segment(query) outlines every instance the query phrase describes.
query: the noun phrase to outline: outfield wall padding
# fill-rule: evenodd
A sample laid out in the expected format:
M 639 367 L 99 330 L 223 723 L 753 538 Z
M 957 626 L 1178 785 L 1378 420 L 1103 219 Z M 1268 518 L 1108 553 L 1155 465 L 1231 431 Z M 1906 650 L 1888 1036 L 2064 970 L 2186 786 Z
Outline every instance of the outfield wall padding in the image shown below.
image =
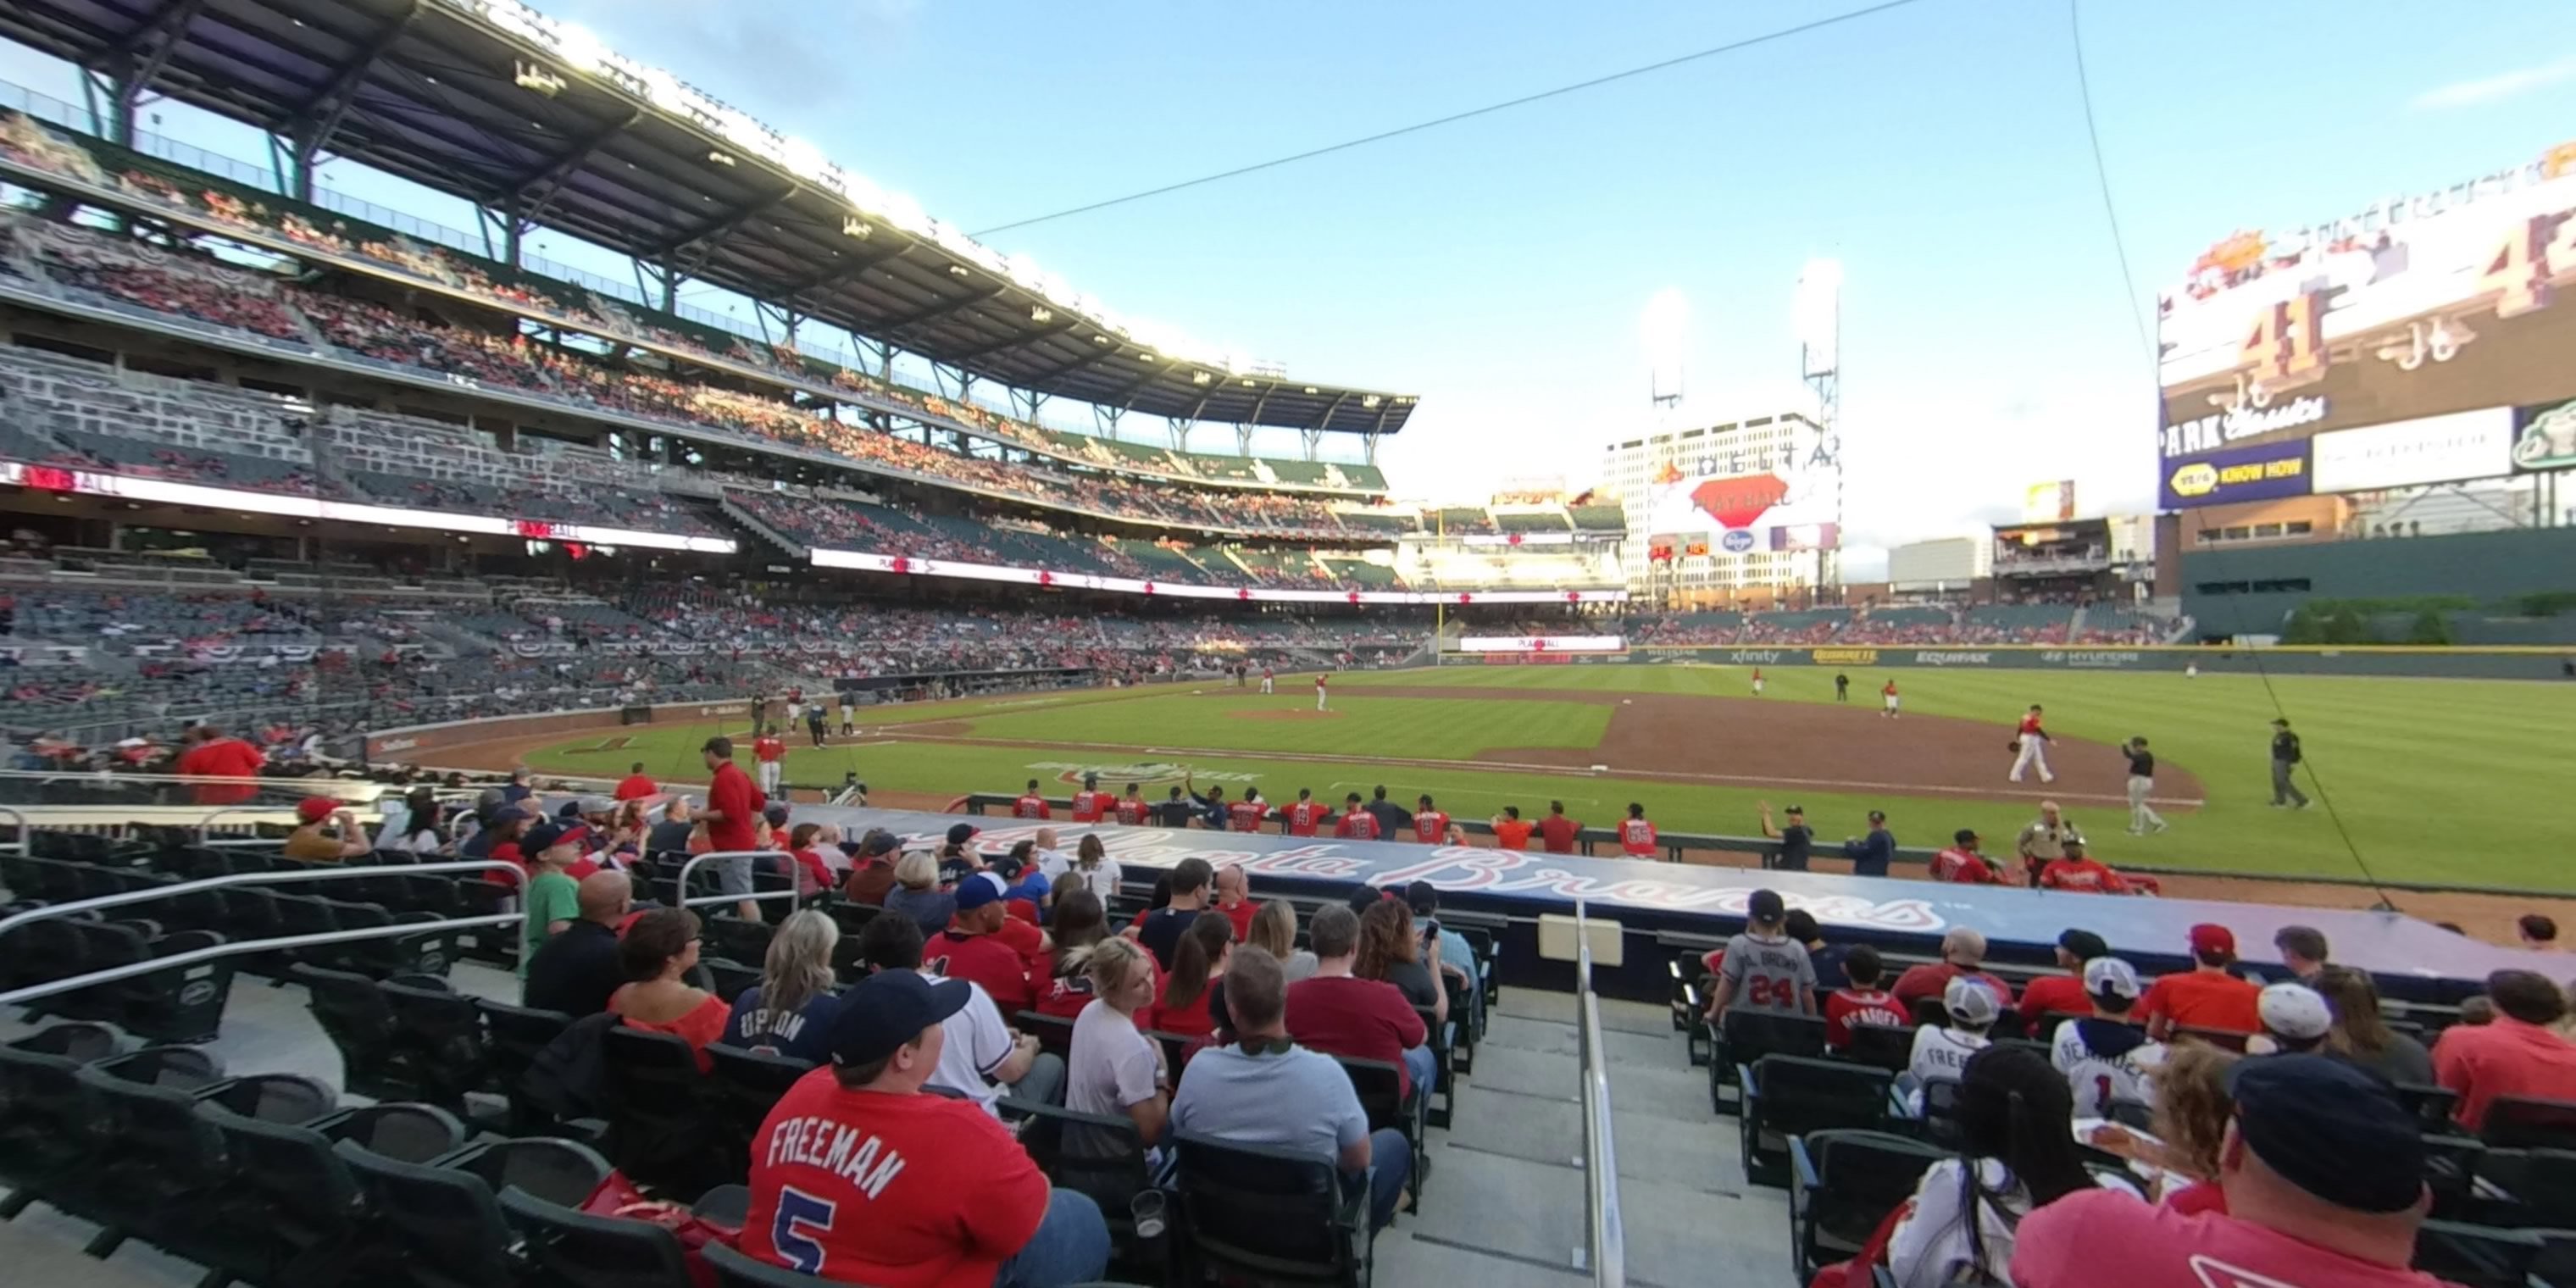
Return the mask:
M 2193 666 L 2208 674 L 2286 674 L 2554 680 L 2576 682 L 2576 649 L 2285 646 L 2260 649 L 2183 646 L 2086 647 L 2015 645 L 1964 646 L 1647 646 L 1616 654 L 1506 654 L 1443 652 L 1438 663 L 1444 666 L 1515 665 L 1648 665 L 1682 663 L 1775 667 L 1822 667 L 1842 670 L 1923 669 L 2179 672 Z

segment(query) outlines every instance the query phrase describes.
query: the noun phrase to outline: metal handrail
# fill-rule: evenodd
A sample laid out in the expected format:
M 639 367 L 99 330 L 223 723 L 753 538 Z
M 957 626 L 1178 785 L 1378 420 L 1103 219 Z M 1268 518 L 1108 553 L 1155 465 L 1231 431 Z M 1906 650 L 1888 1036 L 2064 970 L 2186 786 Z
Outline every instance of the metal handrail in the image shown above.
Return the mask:
M 26 857 L 31 853 L 32 829 L 27 816 L 16 808 L 0 805 L 0 814 L 4 814 L 14 821 L 15 840 L 0 844 L 0 850 L 5 850 L 19 857 Z
M 1589 1266 L 1597 1288 L 1624 1288 L 1624 1233 L 1619 1199 L 1612 1110 L 1598 999 L 1592 987 L 1592 960 L 1586 904 L 1577 899 L 1575 909 L 1577 944 L 1578 1036 L 1586 1182 L 1586 1232 Z
M 522 923 L 524 914 L 512 913 L 231 942 L 25 987 L 0 993 L 0 1005 L 16 1005 L 54 995 L 232 956 L 387 938 L 400 938 L 453 930 Z
M 749 850 L 745 851 L 714 851 L 693 856 L 680 869 L 674 887 L 680 907 L 691 907 L 798 896 L 793 882 L 787 889 L 737 895 L 720 893 L 691 899 L 687 895 L 688 878 L 702 862 L 719 858 L 779 856 L 785 852 L 774 850 Z
M 27 922 L 109 907 L 158 901 L 200 891 L 242 885 L 287 883 L 304 881 L 505 869 L 525 884 L 528 874 L 509 860 L 447 860 L 439 863 L 372 866 L 356 866 L 229 874 L 54 904 L 0 918 L 0 935 Z

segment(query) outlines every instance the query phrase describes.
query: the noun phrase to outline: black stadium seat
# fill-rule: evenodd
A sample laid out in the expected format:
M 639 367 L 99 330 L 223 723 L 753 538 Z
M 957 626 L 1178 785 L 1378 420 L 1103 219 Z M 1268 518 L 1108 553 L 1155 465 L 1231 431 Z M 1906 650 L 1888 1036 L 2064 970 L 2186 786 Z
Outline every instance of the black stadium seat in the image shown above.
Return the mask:
M 1019 1129 L 1019 1141 L 1053 1185 L 1085 1194 L 1098 1205 L 1121 1252 L 1133 1253 L 1136 1241 L 1131 1205 L 1136 1194 L 1153 1186 L 1144 1143 L 1128 1117 L 1093 1114 L 1007 1097 L 1000 1103 L 1006 1118 L 1026 1119 Z
M 571 1288 L 692 1288 L 693 1282 L 679 1242 L 667 1229 L 648 1221 L 594 1216 L 535 1197 L 514 1186 L 501 1192 L 498 1202 L 505 1219 L 524 1242 L 526 1256 L 545 1282 Z
M 473 998 L 453 992 L 442 981 L 430 976 L 405 976 L 387 981 L 378 988 L 394 1019 L 392 1041 L 395 1065 L 423 1101 L 461 1111 L 468 1093 L 485 1089 L 491 1078 L 491 1058 L 483 1027 L 483 1013 Z
M 1292 1152 L 1229 1143 L 1187 1133 L 1175 1133 L 1177 1211 L 1170 1227 L 1180 1235 L 1184 1282 L 1199 1283 L 1211 1278 L 1334 1288 L 1359 1288 L 1372 1278 L 1374 1233 L 1370 1230 L 1367 1188 L 1344 1185 L 1332 1163 Z
M 1952 1154 L 1914 1138 L 1869 1130 L 1830 1129 L 1791 1139 L 1790 1209 L 1796 1278 L 1801 1284 L 1811 1279 L 1820 1265 L 1856 1256 L 1889 1211 L 1910 1198 L 1926 1169 Z
M 1731 1008 L 1724 1015 L 1713 1041 L 1710 1081 L 1713 1110 L 1722 1114 L 1741 1105 L 1728 1103 L 1722 1091 L 1739 1084 L 1741 1068 L 1750 1067 L 1769 1055 L 1821 1058 L 1826 1054 L 1824 1021 L 1820 1017 L 1759 1011 L 1747 1008 Z
M 718 1288 L 812 1288 L 819 1280 L 800 1271 L 759 1260 L 718 1242 L 711 1242 L 700 1251 L 706 1262 L 714 1271 Z
M 712 1083 L 699 1069 L 695 1053 L 683 1038 L 613 1024 L 603 1032 L 601 1058 L 610 1131 L 608 1153 L 621 1171 L 640 1184 L 691 1196 L 725 1180 L 739 1180 L 748 1167 L 747 1156 L 726 1146 L 733 1135 L 717 1107 Z
M 751 1149 L 761 1123 L 785 1092 L 814 1068 L 814 1063 L 780 1055 L 746 1050 L 722 1044 L 714 1044 L 705 1049 L 711 1061 L 709 1093 L 732 1128 L 736 1144 L 746 1150 Z
M 2576 1149 L 2576 1101 L 2504 1096 L 2496 1097 L 2488 1103 L 2479 1133 L 2488 1145 L 2500 1148 Z
M 298 1126 L 238 1116 L 215 1105 L 200 1105 L 199 1112 L 221 1135 L 233 1183 L 214 1199 L 207 1235 L 193 1255 L 211 1266 L 254 1283 L 330 1283 L 340 1281 L 360 1259 L 359 1237 L 373 1228 L 355 1175 L 333 1146 L 342 1139 L 382 1157 L 418 1163 L 446 1154 L 462 1143 L 464 1129 L 453 1116 L 428 1105 L 391 1104 L 340 1111 Z
M 348 1139 L 337 1143 L 333 1150 L 357 1177 L 373 1216 L 377 1248 L 370 1262 L 381 1266 L 391 1281 L 415 1288 L 472 1288 L 525 1282 L 511 1250 L 515 1239 L 497 1203 L 495 1186 L 530 1192 L 551 1203 L 581 1204 L 611 1170 L 605 1159 L 574 1141 L 529 1139 L 471 1145 L 425 1165 L 380 1155 Z
M 1786 1185 L 1789 1180 L 1788 1138 L 1836 1129 L 1877 1129 L 1886 1123 L 1893 1075 L 1885 1070 L 1841 1061 L 1771 1054 L 1743 1071 L 1744 1101 L 1740 1122 L 1740 1141 L 1747 1180 L 1753 1184 Z

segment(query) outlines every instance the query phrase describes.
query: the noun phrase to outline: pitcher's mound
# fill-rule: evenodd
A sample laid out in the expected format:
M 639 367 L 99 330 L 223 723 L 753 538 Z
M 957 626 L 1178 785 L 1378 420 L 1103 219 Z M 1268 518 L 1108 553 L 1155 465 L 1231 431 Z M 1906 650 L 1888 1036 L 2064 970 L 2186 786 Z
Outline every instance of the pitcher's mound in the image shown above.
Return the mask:
M 1230 711 L 1226 714 L 1232 718 L 1245 720 L 1271 722 L 1299 722 L 1332 720 L 1340 718 L 1340 712 L 1300 709 L 1255 709 Z

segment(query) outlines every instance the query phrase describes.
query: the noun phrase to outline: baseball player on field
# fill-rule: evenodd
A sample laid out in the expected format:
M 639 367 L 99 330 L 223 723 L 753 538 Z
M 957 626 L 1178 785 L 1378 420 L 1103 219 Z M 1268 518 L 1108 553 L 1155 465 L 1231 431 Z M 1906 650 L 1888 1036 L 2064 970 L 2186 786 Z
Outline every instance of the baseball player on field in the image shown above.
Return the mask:
M 1266 695 L 1274 693 L 1274 668 L 1265 665 L 1261 679 L 1260 692 Z
M 2013 745 L 2017 756 L 2008 776 L 2009 782 L 2022 782 L 2026 771 L 2035 767 L 2042 783 L 2054 782 L 2054 775 L 2047 763 L 2045 748 L 2050 739 L 2042 727 L 2042 706 L 2033 703 L 2021 718 Z
M 1751 687 L 1752 695 L 1758 698 L 1762 695 L 1764 687 L 1764 678 L 1759 667 L 1755 667 L 1752 672 L 1751 679 Z
M 1892 677 L 1886 681 L 1881 690 L 1883 701 L 1882 718 L 1899 718 L 1900 699 L 1897 685 Z
M 1315 684 L 1317 704 L 1316 711 L 1323 712 L 1328 710 L 1328 691 L 1329 676 L 1324 673 L 1318 673 L 1315 680 Z

